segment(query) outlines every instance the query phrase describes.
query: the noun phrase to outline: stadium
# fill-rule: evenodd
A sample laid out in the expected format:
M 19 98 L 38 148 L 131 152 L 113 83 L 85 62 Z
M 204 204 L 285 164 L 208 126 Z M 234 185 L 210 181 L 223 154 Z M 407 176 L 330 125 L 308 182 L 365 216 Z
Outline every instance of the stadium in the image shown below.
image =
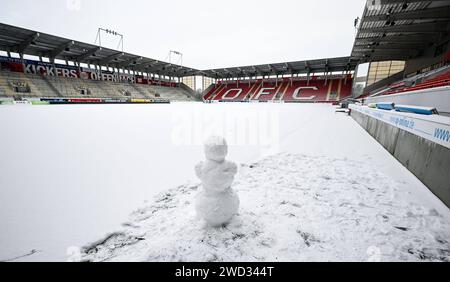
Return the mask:
M 124 51 L 124 36 L 111 29 L 99 28 L 95 42 L 88 43 L 6 23 L 0 23 L 0 118 L 3 124 L 0 145 L 0 261 L 179 262 L 306 262 L 314 261 L 389 262 L 450 262 L 450 1 L 370 0 L 361 2 L 364 9 L 354 23 L 352 47 L 348 54 L 323 53 L 323 58 L 291 61 L 217 68 L 195 68 L 184 65 L 182 52 L 170 51 L 166 61 Z M 105 47 L 106 36 L 121 40 L 117 48 Z M 213 49 L 214 45 L 199 44 L 198 49 Z M 353 24 L 352 16 L 339 15 Z M 234 209 L 226 220 L 218 220 Z M 141 51 L 147 46 L 138 44 Z M 222 185 L 225 192 L 217 191 Z

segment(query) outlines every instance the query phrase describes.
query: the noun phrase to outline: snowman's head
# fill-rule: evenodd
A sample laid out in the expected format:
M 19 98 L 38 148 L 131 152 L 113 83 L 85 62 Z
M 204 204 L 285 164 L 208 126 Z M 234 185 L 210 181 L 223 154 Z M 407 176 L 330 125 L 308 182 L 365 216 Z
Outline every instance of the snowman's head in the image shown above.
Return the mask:
M 210 160 L 218 162 L 223 162 L 228 153 L 228 146 L 226 141 L 223 137 L 219 136 L 211 136 L 205 141 L 204 146 L 205 154 L 207 159 Z

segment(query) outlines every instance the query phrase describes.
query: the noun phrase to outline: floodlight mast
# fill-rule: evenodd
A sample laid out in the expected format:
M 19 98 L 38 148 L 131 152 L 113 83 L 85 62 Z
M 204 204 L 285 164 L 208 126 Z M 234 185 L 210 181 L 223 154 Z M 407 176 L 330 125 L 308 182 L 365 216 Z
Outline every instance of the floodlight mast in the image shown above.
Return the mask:
M 172 54 L 178 56 L 179 56 L 179 60 L 175 63 L 179 63 L 181 67 L 182 65 L 183 67 L 183 54 L 181 52 L 172 50 L 169 53 L 169 63 L 172 64 Z
M 98 45 L 99 47 L 103 47 L 101 41 L 101 36 L 102 32 L 115 36 L 120 37 L 120 40 L 116 49 L 119 49 L 121 46 L 121 51 L 124 52 L 124 36 L 121 34 L 115 31 L 110 29 L 98 28 L 97 36 L 94 44 L 97 44 L 97 40 L 98 41 Z

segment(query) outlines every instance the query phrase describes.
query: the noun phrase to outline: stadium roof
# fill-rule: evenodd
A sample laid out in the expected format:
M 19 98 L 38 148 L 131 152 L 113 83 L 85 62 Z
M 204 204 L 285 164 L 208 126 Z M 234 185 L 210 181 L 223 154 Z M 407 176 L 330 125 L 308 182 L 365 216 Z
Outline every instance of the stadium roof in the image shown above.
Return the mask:
M 8 25 L 0 23 L 0 50 L 38 56 L 105 66 L 176 77 L 200 75 L 218 79 L 244 77 L 279 75 L 288 75 L 308 73 L 341 72 L 354 70 L 358 64 L 367 62 L 393 60 L 408 60 L 422 55 L 425 50 L 448 37 L 450 33 L 450 1 L 391 0 L 368 0 L 375 5 L 367 5 L 360 23 L 353 49 L 350 57 L 267 64 L 206 70 L 201 71 L 194 69 L 98 46 Z
M 198 72 L 198 70 L 148 58 L 97 46 L 92 44 L 84 43 L 68 39 L 21 28 L 0 23 L 0 50 L 37 56 L 60 59 L 89 64 L 95 64 L 129 70 L 158 74 L 175 77 L 189 76 Z
M 426 49 L 443 40 L 449 35 L 450 27 L 450 1 L 429 1 L 407 0 L 374 0 L 372 6 L 367 5 L 364 11 L 351 55 L 353 58 L 361 63 L 375 61 L 400 60 L 406 60 L 421 56 Z
M 226 78 L 247 77 L 259 76 L 278 75 L 313 73 L 330 72 L 351 71 L 355 69 L 357 65 L 357 61 L 351 59 L 351 57 L 342 57 L 340 58 L 334 58 L 314 60 L 292 62 L 278 63 L 258 65 L 238 67 L 225 68 L 201 71 L 200 73 L 206 76 L 213 78 L 222 79 Z

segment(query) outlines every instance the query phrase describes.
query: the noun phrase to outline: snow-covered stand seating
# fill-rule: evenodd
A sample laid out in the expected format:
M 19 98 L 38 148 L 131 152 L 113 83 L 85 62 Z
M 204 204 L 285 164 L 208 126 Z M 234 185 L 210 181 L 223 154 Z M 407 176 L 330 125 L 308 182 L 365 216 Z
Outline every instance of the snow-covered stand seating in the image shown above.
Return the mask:
M 378 103 L 376 108 L 357 105 L 351 105 L 351 116 L 356 121 L 373 137 L 401 163 L 409 170 L 449 207 L 450 207 L 450 163 L 450 117 L 436 115 L 436 108 L 430 108 L 400 105 L 395 106 L 393 103 Z

